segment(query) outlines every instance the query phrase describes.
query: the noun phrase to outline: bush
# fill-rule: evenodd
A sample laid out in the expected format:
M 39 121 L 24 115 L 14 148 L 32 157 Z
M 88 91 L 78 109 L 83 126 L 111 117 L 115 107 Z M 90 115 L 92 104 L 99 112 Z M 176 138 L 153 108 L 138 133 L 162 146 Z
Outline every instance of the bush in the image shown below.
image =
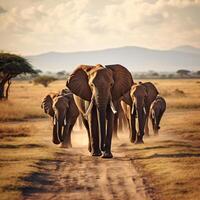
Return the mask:
M 58 80 L 54 77 L 52 76 L 42 75 L 44 76 L 39 76 L 34 79 L 34 84 L 40 84 L 44 86 L 44 87 L 48 87 L 48 85 L 52 82 Z

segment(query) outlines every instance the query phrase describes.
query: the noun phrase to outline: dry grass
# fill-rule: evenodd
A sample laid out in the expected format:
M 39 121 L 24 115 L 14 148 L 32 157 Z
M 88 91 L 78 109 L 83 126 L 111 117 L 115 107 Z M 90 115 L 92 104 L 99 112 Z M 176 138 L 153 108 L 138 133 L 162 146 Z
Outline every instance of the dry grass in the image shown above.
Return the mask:
M 198 80 L 153 80 L 161 93 L 165 96 L 167 103 L 167 111 L 164 116 L 161 123 L 161 131 L 158 137 L 151 136 L 145 139 L 145 144 L 141 145 L 133 145 L 127 146 L 126 155 L 132 159 L 134 164 L 143 177 L 149 193 L 154 199 L 163 200 L 195 200 L 199 198 L 200 172 L 200 156 L 199 152 L 200 148 L 200 85 Z M 42 98 L 49 92 L 55 92 L 65 87 L 65 81 L 57 81 L 51 84 L 48 88 L 23 81 L 24 82 L 17 81 L 11 86 L 10 99 L 8 102 L 0 102 L 0 121 L 21 121 L 26 120 L 25 122 L 10 122 L 0 124 L 0 185 L 0 189 L 1 199 L 20 199 L 21 195 L 21 190 L 24 186 L 23 177 L 31 173 L 39 171 L 39 169 L 35 167 L 35 163 L 43 159 L 53 159 L 54 153 L 60 151 L 56 146 L 51 143 L 50 124 L 43 123 L 44 119 L 37 119 L 40 121 L 27 120 L 27 119 L 45 117 L 40 106 Z M 177 89 L 183 91 L 185 95 L 178 95 L 174 92 Z
M 184 109 L 192 110 L 196 109 L 200 109 L 200 84 L 198 84 L 198 80 L 194 79 L 186 80 L 188 79 L 184 79 L 176 80 L 178 79 L 174 79 L 170 80 L 143 80 L 143 82 L 148 81 L 150 81 L 155 84 L 159 91 L 161 95 L 165 97 L 167 102 L 167 108 L 171 111 L 179 110 Z
M 28 175 L 38 171 L 38 169 L 35 164 L 40 160 L 53 159 L 53 153 L 60 150 L 57 147 L 51 143 L 51 136 L 50 132 L 51 126 L 46 122 L 48 121 L 43 122 L 44 120 L 28 122 L 22 122 L 11 125 L 10 122 L 0 126 L 1 137 L 0 140 L 1 141 L 0 146 L 0 194 L 2 200 L 13 199 L 21 199 L 22 191 L 23 187 L 27 186 L 25 180 L 24 182 L 24 177 L 28 176 Z
M 0 102 L 0 121 L 11 121 L 9 120 L 15 121 L 24 120 L 32 118 L 46 117 L 45 116 L 40 106 L 41 104 L 42 99 L 47 93 L 52 92 L 56 92 L 61 89 L 65 87 L 65 81 L 56 81 L 55 83 L 51 84 L 46 88 L 40 85 L 33 85 L 33 83 L 30 83 L 26 81 L 15 81 L 11 86 L 9 100 L 7 101 Z
M 138 170 L 143 177 L 144 182 L 147 187 L 148 192 L 153 199 L 160 200 L 198 200 L 199 196 L 199 192 L 198 188 L 200 184 L 200 152 L 199 154 L 200 146 L 200 123 L 199 121 L 200 111 L 188 111 L 185 115 L 185 111 L 173 112 L 169 111 L 164 117 L 161 126 L 161 131 L 159 136 L 153 136 L 145 139 L 145 144 L 134 146 L 127 148 L 127 156 L 131 157 Z
M 5 138 L 6 138 L 6 137 L 11 139 L 13 137 L 24 137 L 29 136 L 28 134 L 30 131 L 30 127 L 25 125 L 22 126 L 10 124 L 1 124 L 0 127 L 0 139 Z

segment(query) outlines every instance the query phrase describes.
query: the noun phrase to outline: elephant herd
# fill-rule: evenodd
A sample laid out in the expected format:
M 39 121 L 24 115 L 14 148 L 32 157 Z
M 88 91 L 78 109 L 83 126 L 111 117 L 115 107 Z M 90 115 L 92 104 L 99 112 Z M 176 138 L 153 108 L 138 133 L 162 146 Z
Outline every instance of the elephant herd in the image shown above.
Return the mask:
M 77 68 L 70 76 L 67 81 L 66 86 L 67 88 L 58 93 L 53 94 L 49 94 L 43 99 L 41 107 L 43 108 L 44 112 L 51 116 L 53 123 L 53 143 L 57 144 L 61 144 L 62 147 L 71 147 L 71 133 L 78 116 L 80 116 L 88 134 L 88 149 L 92 156 L 102 156 L 102 158 L 112 158 L 113 156 L 111 152 L 111 143 L 114 129 L 116 133 L 116 129 L 117 123 L 113 123 L 120 116 L 118 111 L 123 112 L 128 124 L 130 132 L 130 141 L 133 143 L 143 143 L 143 138 L 144 134 L 149 134 L 148 124 L 148 120 L 151 120 L 154 133 L 157 134 L 160 127 L 159 126 L 161 118 L 166 108 L 166 103 L 163 97 L 160 96 L 158 91 L 154 85 L 150 82 L 141 83 L 137 84 L 133 81 L 131 73 L 124 67 L 118 64 L 114 65 L 109 65 L 103 66 L 99 64 L 94 66 L 82 65 Z

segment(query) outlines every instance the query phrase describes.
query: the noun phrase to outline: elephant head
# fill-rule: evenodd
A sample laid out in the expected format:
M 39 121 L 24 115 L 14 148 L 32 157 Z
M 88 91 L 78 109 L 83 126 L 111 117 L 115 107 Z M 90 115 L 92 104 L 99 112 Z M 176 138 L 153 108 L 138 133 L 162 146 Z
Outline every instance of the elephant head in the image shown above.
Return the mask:
M 69 107 L 69 99 L 63 96 L 58 96 L 54 98 L 52 107 L 54 111 L 53 126 L 54 126 L 53 137 L 53 141 L 55 144 L 58 143 L 63 142 L 63 135 L 64 127 L 68 125 L 67 124 L 66 114 Z
M 86 117 L 89 114 L 93 106 L 95 105 L 97 109 L 97 115 L 98 119 L 99 131 L 101 139 L 101 148 L 103 151 L 103 144 L 105 143 L 106 119 L 106 113 L 107 109 L 111 109 L 113 113 L 116 113 L 116 110 L 114 106 L 114 102 L 120 98 L 125 93 L 128 91 L 133 83 L 132 77 L 129 71 L 124 67 L 120 65 L 111 65 L 103 66 L 101 65 L 91 66 L 82 65 L 74 71 L 70 77 L 67 82 L 67 86 L 74 94 L 78 96 L 82 99 L 91 102 L 85 114 Z

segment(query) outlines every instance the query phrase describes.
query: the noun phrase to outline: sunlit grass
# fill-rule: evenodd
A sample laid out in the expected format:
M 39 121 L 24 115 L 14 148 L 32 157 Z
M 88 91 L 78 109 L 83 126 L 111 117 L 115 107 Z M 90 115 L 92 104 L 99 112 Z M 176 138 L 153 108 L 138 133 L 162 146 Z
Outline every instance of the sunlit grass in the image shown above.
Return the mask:
M 161 122 L 161 131 L 158 137 L 152 136 L 149 138 L 145 138 L 145 144 L 141 145 L 128 145 L 125 151 L 126 155 L 130 157 L 139 172 L 143 177 L 149 194 L 154 196 L 154 199 L 163 200 L 194 200 L 199 196 L 200 174 L 200 164 L 199 160 L 200 140 L 200 85 L 197 80 L 152 80 L 156 85 L 161 94 L 166 98 L 167 104 L 167 110 Z M 8 101 L 0 102 L 0 119 L 1 123 L 0 126 L 0 189 L 1 199 L 21 199 L 21 187 L 24 187 L 23 177 L 39 170 L 35 167 L 35 163 L 42 159 L 54 159 L 54 153 L 61 150 L 51 142 L 51 123 L 43 123 L 43 119 L 34 122 L 28 119 L 46 117 L 40 107 L 42 99 L 48 92 L 56 92 L 65 87 L 65 81 L 56 81 L 46 88 L 39 85 L 34 85 L 26 81 L 15 81 L 11 87 L 10 95 Z M 174 91 L 177 89 L 183 91 L 185 95 L 177 95 Z M 17 121 L 5 123 L 1 121 Z M 128 139 L 128 135 L 123 134 Z M 17 123 L 24 120 L 27 121 Z

